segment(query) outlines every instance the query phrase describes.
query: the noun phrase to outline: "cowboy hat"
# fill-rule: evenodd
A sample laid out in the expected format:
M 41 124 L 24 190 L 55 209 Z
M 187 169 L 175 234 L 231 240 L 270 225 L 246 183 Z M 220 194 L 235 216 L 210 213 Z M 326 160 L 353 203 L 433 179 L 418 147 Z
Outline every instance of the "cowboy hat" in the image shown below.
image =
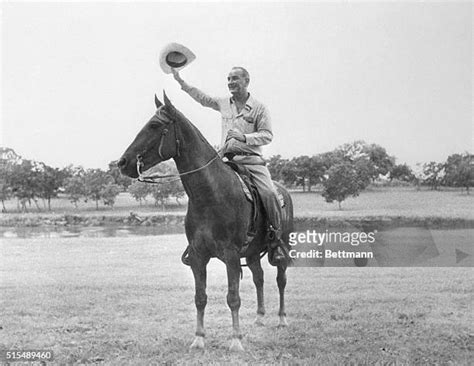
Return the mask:
M 159 58 L 160 66 L 163 71 L 168 74 L 172 73 L 171 68 L 179 70 L 183 68 L 193 61 L 196 57 L 193 52 L 186 47 L 180 44 L 176 43 L 170 43 L 161 50 Z

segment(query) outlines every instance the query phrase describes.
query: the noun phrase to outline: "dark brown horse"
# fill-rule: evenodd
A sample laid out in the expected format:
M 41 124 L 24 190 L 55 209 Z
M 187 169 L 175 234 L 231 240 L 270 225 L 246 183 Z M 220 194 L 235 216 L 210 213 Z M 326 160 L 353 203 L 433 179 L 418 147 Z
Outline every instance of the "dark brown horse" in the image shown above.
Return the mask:
M 233 327 L 233 337 L 230 350 L 242 350 L 239 322 L 240 295 L 239 290 L 241 267 L 240 258 L 244 256 L 252 273 L 257 292 L 257 323 L 261 323 L 265 311 L 263 286 L 264 278 L 259 256 L 267 248 L 266 235 L 263 215 L 259 215 L 258 230 L 251 244 L 245 249 L 248 228 L 252 212 L 251 203 L 246 199 L 237 176 L 218 156 L 215 150 L 189 120 L 171 104 L 164 94 L 164 105 L 155 97 L 156 113 L 142 129 L 120 159 L 118 165 L 123 174 L 136 179 L 139 175 L 139 169 L 146 170 L 163 161 L 173 158 L 179 171 L 184 188 L 189 198 L 188 209 L 185 221 L 185 229 L 189 247 L 189 258 L 195 281 L 195 303 L 197 310 L 197 326 L 195 339 L 191 348 L 204 348 L 204 312 L 207 301 L 206 288 L 206 267 L 211 257 L 217 257 L 226 264 L 228 283 L 227 303 L 231 310 Z M 293 230 L 293 210 L 291 198 L 284 188 L 277 184 L 278 190 L 282 193 L 285 203 L 282 214 L 283 241 L 287 244 L 289 232 Z M 286 326 L 284 295 L 288 262 L 278 265 L 277 280 L 280 297 L 280 306 L 279 310 L 280 326 Z

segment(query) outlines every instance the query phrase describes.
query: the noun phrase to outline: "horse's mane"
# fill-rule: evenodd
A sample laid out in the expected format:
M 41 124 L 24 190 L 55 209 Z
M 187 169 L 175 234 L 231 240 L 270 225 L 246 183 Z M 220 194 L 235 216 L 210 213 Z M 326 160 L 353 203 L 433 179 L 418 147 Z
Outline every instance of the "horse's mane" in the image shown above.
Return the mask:
M 180 121 L 185 123 L 189 125 L 203 143 L 210 149 L 215 152 L 215 149 L 203 135 L 199 129 L 180 111 L 173 106 L 174 112 L 175 112 L 175 116 L 180 119 Z M 165 108 L 167 107 L 165 104 Z

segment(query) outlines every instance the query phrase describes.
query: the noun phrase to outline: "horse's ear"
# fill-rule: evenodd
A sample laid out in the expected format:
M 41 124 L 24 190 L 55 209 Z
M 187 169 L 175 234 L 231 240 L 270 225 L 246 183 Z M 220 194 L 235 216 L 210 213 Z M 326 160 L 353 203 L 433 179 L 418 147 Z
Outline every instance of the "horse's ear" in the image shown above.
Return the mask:
M 159 100 L 156 95 L 156 93 L 154 97 L 155 103 L 155 105 L 157 109 L 161 107 L 163 105 Z
M 163 95 L 165 106 L 172 108 L 174 108 L 174 107 L 171 102 L 167 96 L 165 91 L 163 89 Z

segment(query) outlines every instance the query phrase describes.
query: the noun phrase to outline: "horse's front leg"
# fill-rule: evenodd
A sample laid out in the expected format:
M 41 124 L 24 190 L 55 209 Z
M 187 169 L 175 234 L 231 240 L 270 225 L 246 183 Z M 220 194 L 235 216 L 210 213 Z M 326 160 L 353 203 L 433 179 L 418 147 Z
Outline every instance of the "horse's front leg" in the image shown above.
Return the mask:
M 236 251 L 232 251 L 228 250 L 226 254 L 226 264 L 228 283 L 227 303 L 231 311 L 233 330 L 232 341 L 230 347 L 230 351 L 244 351 L 241 342 L 242 337 L 239 324 L 239 311 L 241 302 L 239 293 L 240 275 L 240 257 Z
M 206 286 L 207 272 L 206 266 L 209 261 L 209 258 L 202 258 L 193 253 L 190 256 L 191 266 L 195 281 L 195 304 L 197 311 L 197 323 L 195 336 L 196 336 L 190 348 L 204 349 L 204 344 L 205 331 L 204 326 L 204 313 L 207 302 Z
M 263 270 L 261 266 L 260 257 L 258 253 L 257 255 L 250 257 L 246 259 L 247 264 L 252 273 L 253 277 L 253 281 L 256 288 L 257 298 L 257 315 L 254 323 L 257 325 L 264 325 L 263 320 L 265 314 L 264 297 L 264 275 Z

